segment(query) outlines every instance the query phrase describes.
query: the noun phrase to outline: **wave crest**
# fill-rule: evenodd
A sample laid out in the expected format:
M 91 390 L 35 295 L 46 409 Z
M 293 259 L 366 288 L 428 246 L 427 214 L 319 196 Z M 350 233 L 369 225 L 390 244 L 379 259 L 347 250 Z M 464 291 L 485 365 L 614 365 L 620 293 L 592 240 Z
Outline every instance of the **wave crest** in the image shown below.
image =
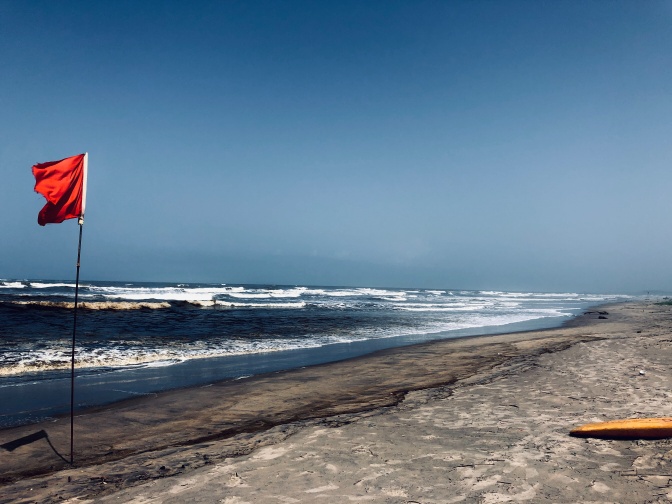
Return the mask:
M 78 308 L 93 310 L 127 310 L 150 309 L 162 309 L 171 307 L 170 303 L 166 302 L 117 302 L 105 301 L 93 302 L 86 301 L 78 303 Z M 51 308 L 57 308 L 74 309 L 74 302 L 64 301 L 13 301 L 12 304 L 18 305 L 35 306 Z

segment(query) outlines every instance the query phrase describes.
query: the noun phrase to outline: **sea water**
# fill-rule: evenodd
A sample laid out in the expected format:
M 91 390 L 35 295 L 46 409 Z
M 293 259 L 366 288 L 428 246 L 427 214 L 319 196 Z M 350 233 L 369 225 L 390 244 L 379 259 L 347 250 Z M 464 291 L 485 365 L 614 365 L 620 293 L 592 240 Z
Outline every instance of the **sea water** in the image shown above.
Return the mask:
M 79 288 L 76 339 L 76 408 L 81 409 L 167 389 L 204 385 L 217 381 L 345 359 L 381 349 L 446 338 L 553 327 L 593 305 L 628 299 L 628 296 L 570 293 L 534 293 L 487 291 L 255 285 L 82 282 Z M 75 285 L 69 282 L 0 280 L 0 428 L 38 421 L 69 411 L 70 371 Z

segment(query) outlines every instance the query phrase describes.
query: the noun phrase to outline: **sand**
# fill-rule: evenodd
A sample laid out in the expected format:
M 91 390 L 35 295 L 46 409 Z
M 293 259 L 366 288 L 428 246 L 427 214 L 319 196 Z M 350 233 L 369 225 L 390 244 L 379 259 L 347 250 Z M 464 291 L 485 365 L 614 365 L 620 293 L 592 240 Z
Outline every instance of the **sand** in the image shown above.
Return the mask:
M 672 498 L 672 441 L 624 441 L 572 438 L 568 430 L 583 423 L 639 416 L 672 416 L 672 306 L 631 303 L 600 308 L 609 314 L 589 313 L 558 329 L 438 342 L 384 351 L 357 359 L 157 395 L 82 414 L 76 418 L 76 466 L 72 469 L 61 457 L 69 457 L 69 420 L 0 431 L 0 445 L 43 430 L 49 435 L 10 451 L 0 450 L 0 502 L 201 502 L 226 504 L 316 502 L 446 503 L 547 502 L 669 502 Z

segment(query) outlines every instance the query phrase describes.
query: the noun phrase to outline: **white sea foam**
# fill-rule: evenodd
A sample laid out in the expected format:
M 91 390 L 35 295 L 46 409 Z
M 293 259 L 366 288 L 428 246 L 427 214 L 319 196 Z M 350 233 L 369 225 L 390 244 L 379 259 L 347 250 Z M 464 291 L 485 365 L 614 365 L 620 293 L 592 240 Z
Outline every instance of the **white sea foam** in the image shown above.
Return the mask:
M 272 297 L 272 294 L 268 292 L 261 293 L 249 292 L 237 292 L 235 293 L 230 293 L 227 295 L 234 298 L 245 299 L 268 299 Z
M 430 303 L 409 303 L 405 304 L 396 304 L 393 306 L 397 309 L 405 311 L 432 312 L 459 312 L 478 311 L 493 305 L 484 303 L 483 304 L 461 305 L 434 304 Z
M 109 299 L 144 300 L 184 301 L 193 302 L 203 302 L 215 299 L 224 301 L 228 298 L 243 299 L 262 299 L 309 298 L 313 301 L 321 299 L 325 300 L 331 298 L 375 298 L 387 301 L 398 301 L 417 296 L 421 291 L 409 291 L 366 288 L 351 288 L 331 289 L 300 287 L 259 288 L 226 286 L 200 287 L 190 287 L 182 285 L 171 287 L 111 286 L 99 286 L 91 285 L 88 289 L 88 297 L 98 295 Z M 432 295 L 438 295 L 444 291 L 434 291 Z
M 150 349 L 125 342 L 121 344 L 111 344 L 103 349 L 99 348 L 94 350 L 83 348 L 78 349 L 76 365 L 78 369 L 102 368 L 107 369 L 135 367 L 163 367 L 193 359 L 256 354 L 304 348 L 314 348 L 332 342 L 328 338 L 322 341 L 318 339 L 312 340 L 291 339 L 281 340 L 235 341 L 219 340 L 216 345 L 200 341 L 192 343 L 176 344 L 168 348 Z M 70 353 L 64 350 L 68 345 L 63 344 L 61 349 L 52 348 L 35 350 L 31 352 L 6 352 L 0 363 L 0 376 L 11 376 L 21 374 L 65 370 L 69 369 L 71 364 Z
M 580 295 L 576 293 L 546 293 L 524 292 L 514 292 L 492 291 L 479 291 L 479 295 L 510 298 L 542 298 L 565 299 L 577 299 Z
M 318 295 L 328 297 L 351 297 L 357 295 L 355 291 L 344 289 L 335 289 L 330 291 L 320 290 L 309 290 L 308 293 L 314 295 Z
M 219 308 L 255 308 L 259 309 L 263 308 L 268 309 L 297 309 L 306 307 L 307 303 L 302 301 L 296 302 L 289 302 L 281 303 L 275 302 L 269 303 L 251 302 L 253 303 L 233 302 L 226 300 L 212 300 L 206 301 L 190 300 L 189 303 L 197 306 Z
M 213 300 L 224 301 L 231 299 L 252 300 L 280 300 L 288 298 L 300 299 L 323 305 L 329 304 L 330 299 L 347 298 L 365 300 L 369 302 L 400 302 L 418 299 L 438 298 L 444 300 L 465 295 L 474 298 L 474 293 L 485 299 L 497 298 L 502 299 L 519 297 L 531 299 L 531 295 L 524 293 L 513 294 L 496 291 L 468 292 L 457 293 L 450 291 L 432 289 L 428 290 L 407 289 L 403 290 L 372 288 L 325 288 L 296 286 L 292 287 L 264 287 L 219 285 L 207 286 L 190 286 L 186 284 L 177 284 L 173 286 L 152 286 L 129 284 L 107 285 L 81 284 L 80 297 L 87 299 L 101 297 L 111 300 L 164 302 L 181 301 L 197 303 L 201 302 L 206 303 Z M 74 284 L 57 282 L 32 282 L 27 286 L 37 290 L 74 288 Z M 0 286 L 4 288 L 26 288 L 25 283 L 4 281 Z M 68 296 L 72 292 L 64 291 L 57 294 Z
M 218 295 L 222 295 L 244 291 L 243 287 L 216 286 L 210 287 L 148 287 L 126 286 L 122 287 L 114 286 L 90 286 L 88 291 L 95 295 L 101 295 L 110 299 L 149 300 L 182 301 L 202 301 L 209 300 Z
M 30 282 L 30 287 L 39 289 L 54 288 L 75 288 L 77 284 L 63 283 L 52 283 L 34 282 Z M 84 287 L 84 285 L 80 285 L 80 287 Z
M 0 284 L 0 288 L 17 289 L 22 289 L 26 287 L 26 285 L 21 282 L 15 281 L 1 281 Z
M 297 288 L 285 289 L 274 289 L 269 291 L 271 297 L 275 297 L 284 298 L 289 297 L 294 298 L 299 297 L 304 294 L 308 292 L 308 289 L 304 287 L 295 287 Z
M 406 292 L 402 291 L 398 291 L 378 289 L 364 288 L 360 288 L 355 291 L 358 295 L 362 295 L 378 297 L 392 297 L 397 298 L 402 297 L 406 297 Z
M 181 358 L 179 359 L 161 360 L 153 361 L 145 363 L 145 367 L 165 367 L 176 364 L 177 363 L 183 362 L 187 359 L 185 358 Z
M 291 308 L 289 309 L 305 308 L 308 303 L 301 301 L 297 302 L 273 303 L 233 303 L 233 306 L 239 307 L 256 308 Z

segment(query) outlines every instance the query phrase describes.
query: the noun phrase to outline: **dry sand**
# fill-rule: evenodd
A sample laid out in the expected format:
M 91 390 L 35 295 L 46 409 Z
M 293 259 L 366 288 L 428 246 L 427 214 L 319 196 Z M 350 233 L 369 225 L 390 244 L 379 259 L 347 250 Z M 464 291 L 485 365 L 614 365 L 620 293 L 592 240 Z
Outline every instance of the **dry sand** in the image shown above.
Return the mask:
M 68 455 L 68 420 L 0 431 L 0 445 L 44 429 L 53 447 L 43 438 L 10 451 L 0 450 L 0 502 L 199 502 L 228 504 L 318 502 L 444 503 L 549 502 L 670 502 L 672 498 L 672 441 L 618 441 L 572 438 L 567 433 L 575 425 L 608 419 L 642 416 L 672 416 L 672 306 L 632 303 L 607 307 L 606 319 L 594 313 L 580 317 L 560 329 L 440 342 L 384 351 L 367 357 L 193 389 L 171 392 L 83 414 L 76 418 L 76 468 L 70 468 L 57 454 Z

